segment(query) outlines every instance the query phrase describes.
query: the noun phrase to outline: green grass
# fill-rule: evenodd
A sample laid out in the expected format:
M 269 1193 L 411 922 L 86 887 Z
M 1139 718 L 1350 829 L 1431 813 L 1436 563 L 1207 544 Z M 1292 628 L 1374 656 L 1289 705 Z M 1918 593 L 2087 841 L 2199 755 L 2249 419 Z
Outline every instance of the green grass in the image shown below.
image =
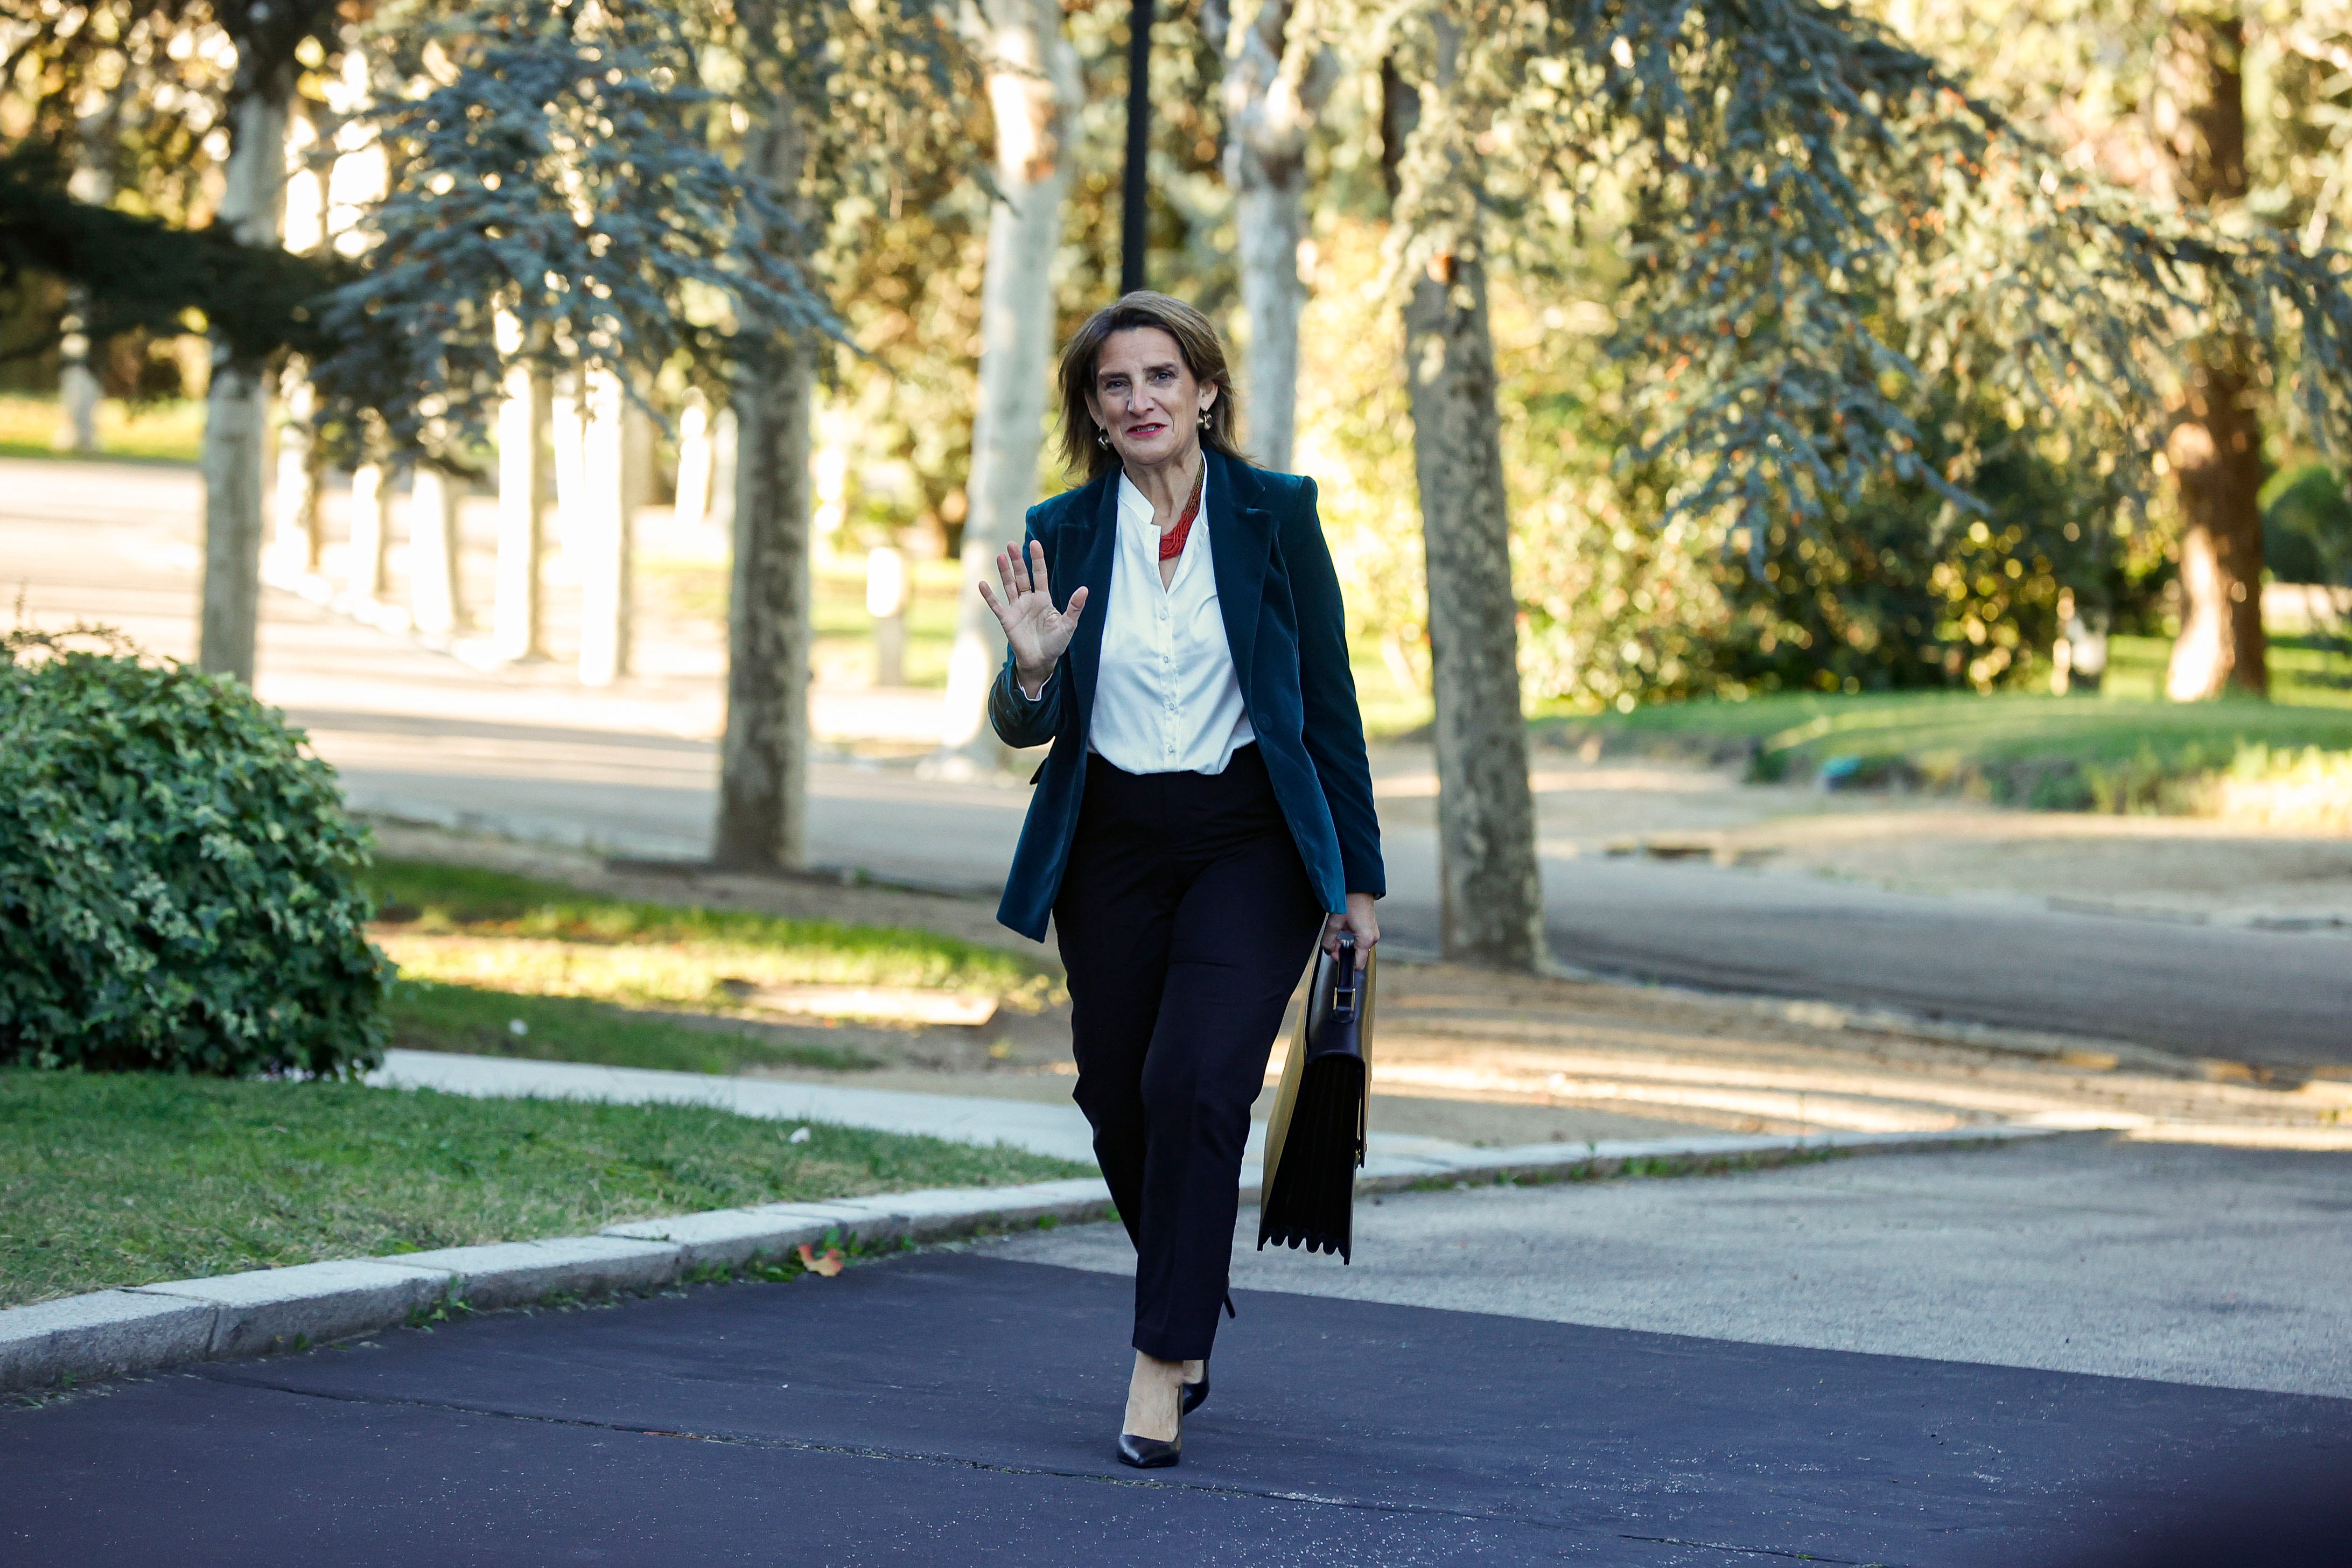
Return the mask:
M 858 1052 L 814 1038 L 823 1026 L 786 1027 L 744 1021 L 721 980 L 986 991 L 1013 1008 L 1035 1010 L 1055 994 L 1049 972 L 1016 956 L 936 933 L 613 899 L 512 874 L 430 862 L 383 860 L 367 874 L 380 920 L 373 934 L 402 968 L 387 1001 L 395 1045 L 415 1048 L 721 1074 L 761 1065 L 845 1069 L 875 1065 Z
M 535 995 L 427 981 L 399 980 L 392 986 L 387 1007 L 395 1047 L 725 1075 L 757 1067 L 793 1067 L 850 1071 L 878 1064 L 855 1050 L 799 1039 L 782 1030 L 714 1023 L 704 1027 L 577 997 Z
M 368 873 L 367 885 L 378 902 L 378 921 L 398 931 L 421 934 L 552 940 L 590 945 L 655 944 L 771 953 L 794 980 L 812 983 L 969 989 L 1016 994 L 1039 991 L 1047 971 L 1015 955 L 948 936 L 908 929 L 786 919 L 751 911 L 715 910 L 614 899 L 509 873 L 419 861 L 382 860 Z
M 1752 776 L 1766 779 L 1810 777 L 1832 759 L 1855 759 L 1864 780 L 1905 774 L 1931 786 L 1965 788 L 2024 804 L 2076 806 L 2105 803 L 2105 790 L 2137 799 L 2159 780 L 2217 773 L 2258 747 L 2272 752 L 2352 751 L 2352 691 L 2335 682 L 2352 679 L 2352 660 L 2311 638 L 2283 641 L 2273 667 L 2276 700 L 2174 704 L 2152 696 L 2162 669 L 2155 639 L 2119 639 L 2112 679 L 2098 696 L 1925 691 L 1851 695 L 1776 695 L 1746 700 L 1661 704 L 1622 715 L 1538 720 L 1536 730 L 1570 746 L 1594 737 L 1635 750 L 1749 761 Z
M 1024 1152 L 819 1125 L 803 1144 L 788 1142 L 794 1126 L 695 1107 L 602 1105 L 539 1100 L 485 1100 L 348 1084 L 207 1080 L 145 1074 L 101 1075 L 0 1068 L 0 1308 L 103 1288 L 310 1261 L 590 1232 L 625 1220 L 720 1207 L 930 1187 L 1012 1184 L 1090 1173 L 1076 1164 Z
M 199 400 L 179 400 L 136 405 L 108 398 L 100 403 L 98 416 L 99 457 L 192 464 L 199 458 L 205 405 Z M 59 405 L 55 397 L 0 396 L 0 456 L 17 458 L 55 458 L 77 456 L 58 451 L 55 442 L 60 421 Z

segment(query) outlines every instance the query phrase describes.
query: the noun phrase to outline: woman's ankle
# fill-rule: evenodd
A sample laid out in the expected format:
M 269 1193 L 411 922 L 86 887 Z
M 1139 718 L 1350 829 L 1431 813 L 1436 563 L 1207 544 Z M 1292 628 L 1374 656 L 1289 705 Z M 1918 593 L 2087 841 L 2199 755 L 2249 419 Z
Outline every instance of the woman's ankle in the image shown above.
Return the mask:
M 1179 1430 L 1181 1385 L 1185 1380 L 1185 1362 L 1165 1361 L 1138 1351 L 1129 1387 L 1122 1430 L 1130 1435 L 1162 1441 L 1173 1441 Z

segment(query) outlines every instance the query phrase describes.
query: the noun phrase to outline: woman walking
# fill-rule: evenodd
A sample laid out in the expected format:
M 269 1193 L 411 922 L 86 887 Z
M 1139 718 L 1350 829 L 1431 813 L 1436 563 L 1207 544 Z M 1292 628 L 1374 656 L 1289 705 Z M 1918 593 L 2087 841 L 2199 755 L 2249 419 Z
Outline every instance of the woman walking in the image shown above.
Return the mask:
M 1209 1394 L 1208 1362 L 1227 1285 L 1241 1159 L 1273 1039 L 1318 935 L 1333 949 L 1344 931 L 1370 949 L 1384 879 L 1362 728 L 1347 656 L 1339 588 L 1317 515 L 1313 480 L 1255 469 L 1234 445 L 1234 399 L 1223 349 L 1207 318 L 1172 297 L 1139 291 L 1096 313 L 1066 346 L 1060 365 L 1064 455 L 1089 481 L 1030 510 L 1024 548 L 997 556 L 1003 597 L 981 584 L 1010 648 L 989 705 L 997 733 L 1014 747 L 1052 743 L 1016 850 L 998 920 L 1041 942 L 1050 915 L 1069 979 L 1076 1090 L 1110 1194 L 1138 1250 L 1132 1374 L 1118 1454 L 1141 1468 L 1179 1461 L 1181 1417 Z

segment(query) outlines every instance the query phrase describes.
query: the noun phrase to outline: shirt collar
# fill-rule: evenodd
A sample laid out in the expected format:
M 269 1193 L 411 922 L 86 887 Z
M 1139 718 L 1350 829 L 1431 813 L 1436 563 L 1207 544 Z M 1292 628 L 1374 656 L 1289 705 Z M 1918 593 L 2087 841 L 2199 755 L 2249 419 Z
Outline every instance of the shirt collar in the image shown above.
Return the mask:
M 1119 474 L 1118 489 L 1119 515 L 1123 522 L 1155 535 L 1160 531 L 1154 524 L 1154 511 L 1150 502 L 1122 469 Z M 1201 511 L 1195 518 L 1194 528 L 1205 527 L 1209 507 L 1207 489 L 1209 476 L 1205 449 L 1203 453 L 1202 490 Z

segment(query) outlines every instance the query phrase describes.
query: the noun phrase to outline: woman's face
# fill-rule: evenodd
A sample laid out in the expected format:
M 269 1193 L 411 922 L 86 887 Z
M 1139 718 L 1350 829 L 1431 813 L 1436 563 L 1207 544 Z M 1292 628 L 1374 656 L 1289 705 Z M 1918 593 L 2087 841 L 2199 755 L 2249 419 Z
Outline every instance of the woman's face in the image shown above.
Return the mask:
M 1124 465 L 1152 468 L 1189 452 L 1198 445 L 1200 416 L 1216 402 L 1217 386 L 1201 384 L 1186 363 L 1173 336 L 1158 327 L 1139 327 L 1117 331 L 1107 339 L 1097 359 L 1089 402 L 1090 411 Z

